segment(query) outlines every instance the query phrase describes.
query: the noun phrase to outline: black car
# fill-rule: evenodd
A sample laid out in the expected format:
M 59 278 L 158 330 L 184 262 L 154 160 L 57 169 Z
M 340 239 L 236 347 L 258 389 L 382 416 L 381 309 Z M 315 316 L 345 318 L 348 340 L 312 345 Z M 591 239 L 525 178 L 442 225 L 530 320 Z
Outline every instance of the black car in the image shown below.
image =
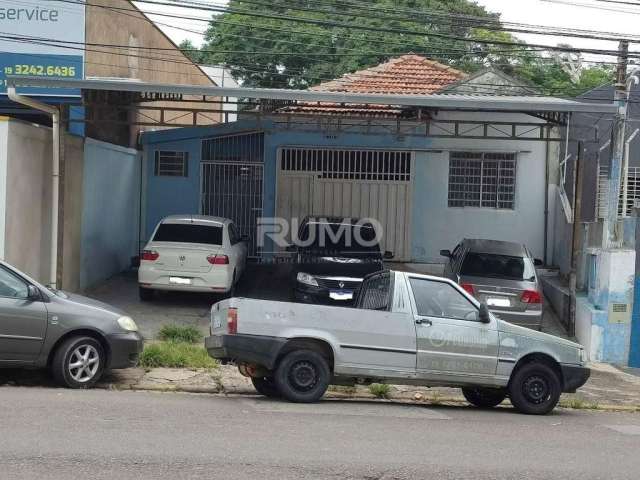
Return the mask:
M 383 269 L 383 259 L 392 259 L 394 255 L 390 252 L 381 253 L 379 242 L 379 234 L 371 223 L 367 223 L 358 219 L 315 216 L 305 218 L 301 223 L 297 238 L 288 250 L 295 254 L 292 280 L 295 300 L 300 302 L 342 305 L 349 305 L 353 301 L 364 277 L 369 274 Z

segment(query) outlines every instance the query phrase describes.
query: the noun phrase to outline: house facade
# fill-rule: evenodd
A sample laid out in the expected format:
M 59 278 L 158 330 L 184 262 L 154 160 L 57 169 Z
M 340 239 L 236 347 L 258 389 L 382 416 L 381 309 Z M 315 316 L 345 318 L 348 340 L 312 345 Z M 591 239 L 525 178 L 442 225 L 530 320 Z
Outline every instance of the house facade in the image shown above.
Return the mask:
M 438 251 L 452 248 L 463 238 L 493 238 L 525 243 L 537 258 L 549 258 L 547 248 L 554 233 L 546 228 L 549 203 L 556 197 L 549 194 L 548 173 L 555 170 L 559 152 L 548 120 L 527 114 L 462 111 L 430 111 L 370 105 L 342 105 L 298 103 L 252 118 L 244 114 L 238 122 L 202 128 L 188 128 L 146 133 L 142 137 L 145 178 L 143 206 L 143 238 L 147 238 L 160 218 L 174 213 L 199 213 L 226 216 L 233 219 L 253 239 L 252 256 L 268 257 L 278 253 L 277 247 L 256 240 L 259 218 L 279 217 L 288 221 L 310 215 L 329 215 L 376 218 L 383 226 L 382 248 L 394 253 L 394 261 L 410 263 L 426 271 L 438 271 L 444 261 Z M 365 92 L 403 94 L 470 93 L 466 79 L 483 85 L 482 75 L 496 77 L 492 71 L 469 77 L 449 67 L 415 55 L 406 55 L 381 65 L 313 88 L 318 91 L 361 93 Z

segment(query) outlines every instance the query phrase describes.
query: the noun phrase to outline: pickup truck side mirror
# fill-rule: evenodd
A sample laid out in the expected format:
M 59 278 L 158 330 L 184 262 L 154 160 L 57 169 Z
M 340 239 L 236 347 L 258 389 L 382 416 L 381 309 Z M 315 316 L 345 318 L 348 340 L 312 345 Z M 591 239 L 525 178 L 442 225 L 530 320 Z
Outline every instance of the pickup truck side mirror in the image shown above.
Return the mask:
M 543 266 L 544 264 L 544 262 L 540 259 L 534 259 L 534 266 L 539 267 Z
M 452 254 L 450 250 L 440 250 L 440 255 L 444 257 L 451 258 L 452 256 Z
M 28 285 L 28 292 L 27 297 L 29 301 L 39 301 L 42 299 L 40 290 L 36 287 L 33 285 Z
M 478 318 L 481 323 L 485 323 L 486 324 L 490 323 L 491 320 L 489 310 L 486 304 L 482 303 L 480 306 L 479 311 Z
M 389 251 L 385 251 L 383 255 L 383 259 L 388 260 L 389 260 L 393 259 L 394 255 L 393 252 Z

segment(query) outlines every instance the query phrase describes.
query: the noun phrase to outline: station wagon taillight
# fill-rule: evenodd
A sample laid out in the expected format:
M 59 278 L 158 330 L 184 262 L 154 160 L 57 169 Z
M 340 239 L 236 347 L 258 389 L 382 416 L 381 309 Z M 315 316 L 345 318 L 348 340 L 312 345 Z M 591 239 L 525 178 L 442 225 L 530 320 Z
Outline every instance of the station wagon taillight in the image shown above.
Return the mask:
M 522 293 L 521 300 L 523 303 L 532 304 L 538 304 L 542 303 L 542 297 L 540 293 L 538 291 L 534 290 L 526 290 Z
M 228 265 L 229 263 L 229 257 L 225 255 L 208 255 L 207 260 L 210 264 L 215 265 Z
M 237 332 L 237 309 L 235 308 L 229 308 L 227 314 L 227 319 L 228 333 L 231 334 L 236 334 Z
M 474 287 L 472 284 L 468 283 L 463 283 L 459 285 L 471 295 L 475 295 L 474 288 Z
M 141 260 L 146 261 L 155 261 L 159 258 L 159 254 L 157 251 L 151 250 L 143 250 L 141 258 Z

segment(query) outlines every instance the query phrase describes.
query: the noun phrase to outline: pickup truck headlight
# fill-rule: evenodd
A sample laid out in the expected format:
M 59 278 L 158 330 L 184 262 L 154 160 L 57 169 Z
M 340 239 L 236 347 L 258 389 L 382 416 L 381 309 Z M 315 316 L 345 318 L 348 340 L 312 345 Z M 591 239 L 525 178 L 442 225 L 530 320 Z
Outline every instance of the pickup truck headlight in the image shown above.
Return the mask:
M 311 275 L 307 273 L 301 272 L 300 271 L 297 275 L 297 280 L 298 282 L 306 285 L 318 287 L 318 283 L 316 279 Z
M 130 332 L 134 332 L 138 331 L 138 327 L 134 320 L 131 318 L 127 316 L 123 316 L 119 318 L 118 318 L 117 322 L 120 327 L 125 330 Z

